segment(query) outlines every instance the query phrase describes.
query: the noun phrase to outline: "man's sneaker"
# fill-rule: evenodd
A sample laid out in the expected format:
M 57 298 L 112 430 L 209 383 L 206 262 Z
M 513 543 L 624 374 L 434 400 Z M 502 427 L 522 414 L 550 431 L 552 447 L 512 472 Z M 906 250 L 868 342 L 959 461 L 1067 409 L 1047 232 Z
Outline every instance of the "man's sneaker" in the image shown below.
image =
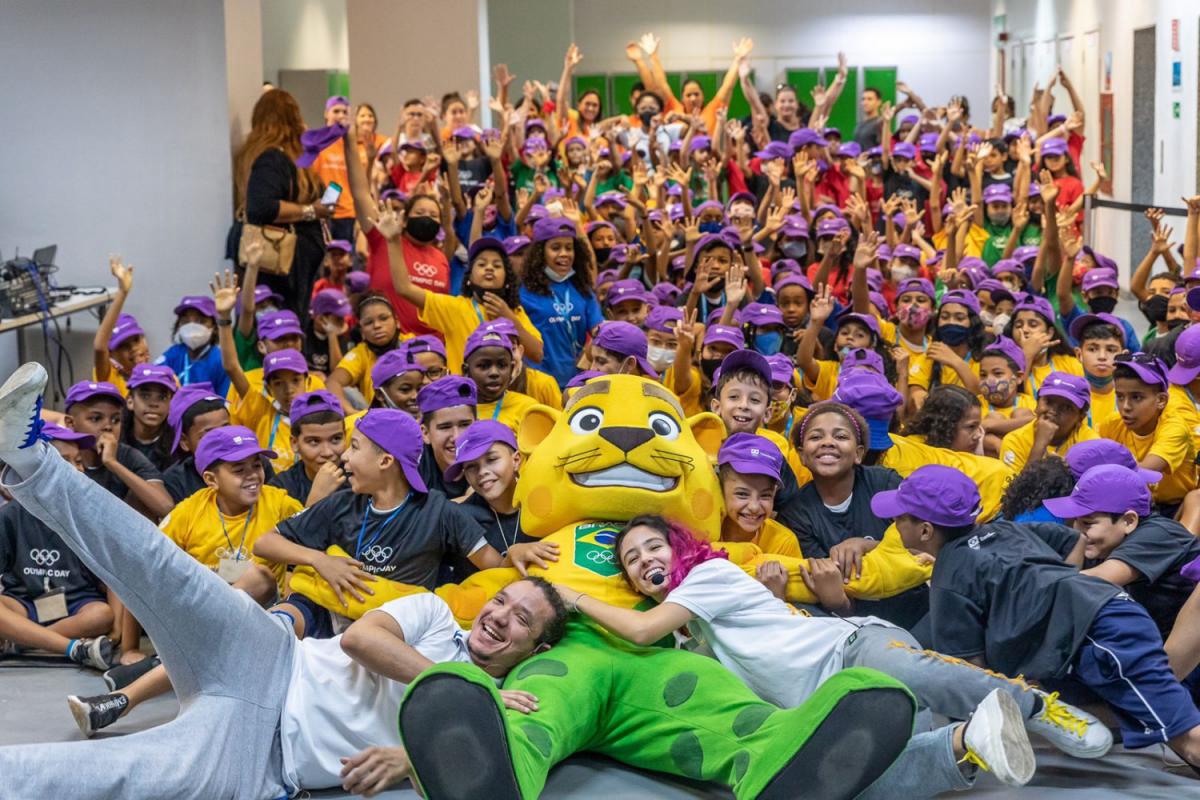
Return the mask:
M 1001 689 L 993 689 L 977 707 L 967 724 L 963 739 L 967 752 L 962 761 L 990 772 L 1005 785 L 1022 786 L 1032 778 L 1036 767 L 1036 760 L 1026 732 L 1020 709 L 1011 695 Z
M 106 671 L 117 665 L 118 661 L 112 641 L 106 635 L 93 638 L 76 639 L 67 655 L 74 662 L 100 670 Z
M 1042 702 L 1042 710 L 1026 721 L 1026 729 L 1043 737 L 1065 754 L 1078 758 L 1100 758 L 1108 752 L 1113 744 L 1112 735 L 1108 728 L 1095 717 L 1080 709 L 1059 700 L 1057 692 L 1049 694 L 1040 690 L 1034 690 Z
M 31 361 L 19 367 L 0 388 L 0 452 L 10 452 L 29 447 L 38 439 L 42 428 L 41 411 L 43 391 L 47 381 L 47 373 L 41 365 Z
M 128 706 L 129 700 L 124 694 L 105 694 L 91 697 L 68 696 L 68 705 L 82 733 L 89 738 L 96 732 L 114 723 L 122 714 Z
M 110 692 L 118 691 L 126 687 L 161 663 L 161 661 L 157 656 L 145 658 L 132 664 L 116 666 L 104 672 L 102 678 Z

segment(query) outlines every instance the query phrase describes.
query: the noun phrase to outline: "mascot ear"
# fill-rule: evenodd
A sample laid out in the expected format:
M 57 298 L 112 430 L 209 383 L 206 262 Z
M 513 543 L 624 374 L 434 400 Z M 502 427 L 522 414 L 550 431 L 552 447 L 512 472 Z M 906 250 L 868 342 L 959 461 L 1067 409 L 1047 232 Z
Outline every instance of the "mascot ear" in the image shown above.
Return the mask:
M 521 453 L 530 453 L 548 436 L 557 423 L 561 412 L 547 406 L 538 404 L 534 406 L 526 412 L 518 433 L 518 446 Z
M 726 428 L 720 417 L 712 413 L 704 412 L 688 418 L 686 422 L 697 441 L 710 458 L 715 460 L 721 445 L 726 437 Z

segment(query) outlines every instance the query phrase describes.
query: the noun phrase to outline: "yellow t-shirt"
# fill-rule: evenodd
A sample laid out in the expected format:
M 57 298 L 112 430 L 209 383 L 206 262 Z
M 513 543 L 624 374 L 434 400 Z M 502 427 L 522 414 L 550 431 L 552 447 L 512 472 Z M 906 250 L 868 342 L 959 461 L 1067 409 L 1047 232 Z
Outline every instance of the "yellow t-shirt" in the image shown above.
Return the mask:
M 999 414 L 1006 419 L 1012 419 L 1014 411 L 1018 409 L 1024 409 L 1036 412 L 1037 400 L 1030 395 L 1020 391 L 1014 398 L 1013 404 L 1006 406 L 993 406 L 982 394 L 978 397 L 984 417 L 994 412 Z
M 122 396 L 128 396 L 128 390 L 126 378 L 117 367 L 116 365 L 110 363 L 110 371 L 106 380 L 117 388 Z M 90 376 L 92 381 L 98 381 L 94 367 Z
M 940 464 L 958 469 L 974 481 L 980 491 L 982 511 L 977 520 L 988 521 L 999 512 L 1004 492 L 1015 473 L 998 459 L 931 446 L 910 437 L 892 434 L 893 446 L 885 452 L 878 464 L 894 470 L 903 477 L 907 477 L 918 468 L 930 464 Z
M 251 391 L 266 394 L 263 369 L 259 367 L 244 372 Z M 310 372 L 306 374 L 305 392 L 310 392 L 326 388 L 325 380 L 322 376 Z M 241 396 L 231 382 L 226 399 L 231 407 L 236 407 L 241 400 Z
M 561 411 L 563 407 L 562 398 L 562 392 L 555 379 L 546 373 L 526 366 L 523 371 L 526 378 L 526 394 L 542 404 Z
M 1090 424 L 1097 431 L 1104 421 L 1117 414 L 1115 391 L 1110 384 L 1108 393 L 1100 393 L 1092 386 L 1090 393 L 1089 416 Z
M 511 428 L 518 435 L 521 423 L 529 409 L 537 405 L 537 401 L 527 395 L 508 389 L 497 403 L 479 403 L 476 408 L 478 419 L 483 420 L 492 419 L 500 422 Z
M 1119 442 L 1128 448 L 1139 463 L 1151 455 L 1161 457 L 1168 465 L 1163 479 L 1151 489 L 1154 500 L 1159 503 L 1173 504 L 1181 502 L 1186 494 L 1197 487 L 1196 468 L 1194 462 L 1196 454 L 1196 442 L 1188 423 L 1182 416 L 1173 416 L 1164 412 L 1155 431 L 1147 436 L 1140 436 L 1128 429 L 1119 415 L 1109 417 L 1100 425 L 1100 436 Z
M 1081 377 L 1086 377 L 1082 365 L 1077 357 L 1065 355 L 1052 355 L 1044 365 L 1034 367 L 1028 376 L 1029 388 L 1036 399 L 1043 383 L 1050 373 L 1057 371 Z
M 918 387 L 928 391 L 932 382 L 933 368 L 938 362 L 923 352 L 910 357 L 908 378 L 909 388 Z M 939 385 L 963 386 L 963 382 L 957 371 L 950 367 L 943 364 L 940 371 Z M 979 361 L 972 359 L 968 355 L 967 360 L 968 367 L 978 378 L 980 367 Z
M 1020 472 L 1026 464 L 1032 449 L 1036 432 L 1036 419 L 1004 435 L 1000 450 L 1000 460 L 1016 472 Z M 1080 442 L 1098 439 L 1098 435 L 1084 420 L 1061 446 L 1056 447 L 1052 445 L 1046 448 L 1046 454 L 1065 457 L 1071 447 Z
M 216 503 L 216 490 L 207 487 L 182 500 L 158 526 L 169 538 L 201 564 L 215 571 L 218 565 L 222 549 L 232 551 L 241 546 L 243 556 L 269 568 L 282 588 L 285 566 L 252 555 L 253 546 L 259 537 L 275 528 L 278 523 L 302 511 L 304 506 L 282 489 L 264 484 L 258 502 L 251 510 L 249 524 L 246 515 L 221 516 Z
M 231 422 L 235 425 L 242 425 L 254 431 L 260 445 L 277 453 L 276 458 L 270 460 L 277 473 L 293 466 L 297 458 L 293 450 L 289 418 L 285 413 L 276 410 L 273 403 L 261 392 L 253 392 L 245 397 L 231 411 Z
M 798 486 L 803 486 L 812 480 L 811 472 L 803 465 L 796 450 L 788 439 L 778 433 L 767 428 L 759 428 L 755 433 L 769 440 L 778 447 L 795 475 Z
M 965 242 L 964 256 L 982 257 L 983 248 L 990 237 L 985 229 L 972 223 Z M 935 249 L 945 251 L 948 237 L 947 230 L 943 229 L 934 234 L 931 242 Z
M 797 536 L 787 527 L 773 519 L 767 519 L 762 528 L 750 543 L 758 546 L 763 553 L 796 558 L 803 558 Z
M 920 346 L 910 342 L 900 335 L 899 326 L 894 322 L 882 318 L 876 315 L 880 326 L 882 340 L 892 346 L 900 346 L 909 352 L 910 364 L 913 358 L 924 353 L 928 344 L 928 340 L 923 340 Z
M 1200 412 L 1188 391 L 1182 386 L 1172 385 L 1169 390 L 1169 397 L 1167 407 L 1167 413 L 1175 415 L 1187 425 L 1197 443 L 1197 451 L 1200 452 Z
M 373 399 L 375 390 L 371 376 L 371 372 L 377 360 L 375 352 L 363 341 L 347 352 L 335 367 L 342 369 L 350 375 L 351 381 L 349 385 L 359 389 L 369 407 Z M 398 334 L 398 342 L 413 338 L 413 334 L 402 332 Z
M 816 381 L 809 382 L 807 376 L 803 376 L 803 385 L 810 393 L 814 402 L 824 401 L 830 399 L 837 388 L 840 369 L 840 363 L 836 361 L 824 360 L 817 360 L 819 371 Z
M 688 365 L 691 375 L 691 384 L 687 392 L 682 396 L 677 396 L 685 415 L 690 417 L 705 410 L 701 405 L 701 395 L 702 389 L 700 371 L 695 367 Z M 661 381 L 663 386 L 674 394 L 674 380 L 676 365 L 671 365 L 664 374 Z
M 468 297 L 426 292 L 424 308 L 419 313 L 419 321 L 443 334 L 447 355 L 447 367 L 452 373 L 461 374 L 466 340 L 471 333 L 488 318 L 483 308 Z M 523 308 L 519 307 L 515 310 L 516 323 L 541 341 L 542 337 L 527 315 Z

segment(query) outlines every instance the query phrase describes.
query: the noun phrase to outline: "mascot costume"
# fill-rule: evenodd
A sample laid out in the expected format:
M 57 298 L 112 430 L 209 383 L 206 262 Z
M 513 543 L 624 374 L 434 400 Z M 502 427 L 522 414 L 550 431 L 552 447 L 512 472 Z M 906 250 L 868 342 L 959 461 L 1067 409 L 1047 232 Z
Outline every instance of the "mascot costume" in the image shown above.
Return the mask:
M 904 686 L 872 670 L 848 669 L 831 678 L 801 708 L 782 710 L 757 698 L 740 680 L 713 659 L 670 647 L 636 647 L 574 617 L 562 642 L 517 666 L 504 681 L 503 688 L 528 691 L 539 698 L 539 710 L 528 715 L 504 708 L 494 679 L 471 664 L 439 664 L 410 684 L 400 714 L 401 735 L 422 788 L 434 800 L 485 796 L 515 800 L 538 797 L 554 764 L 579 751 L 596 751 L 632 766 L 724 784 L 739 798 L 854 797 L 887 768 L 911 735 L 914 702 Z M 711 463 L 726 432 L 720 418 L 707 412 L 686 419 L 676 398 L 652 380 L 618 375 L 592 379 L 573 395 L 562 412 L 538 405 L 524 418 L 517 443 L 530 458 L 523 464 L 515 495 L 524 533 L 559 544 L 558 562 L 529 572 L 617 605 L 632 607 L 651 602 L 628 587 L 611 547 L 623 523 L 639 514 L 658 513 L 715 542 L 723 514 L 719 482 Z M 893 530 L 864 560 L 863 576 L 847 585 L 849 595 L 867 599 L 890 596 L 926 581 L 930 570 L 905 550 Z M 331 588 L 310 569 L 297 569 L 291 587 L 334 611 L 356 617 L 387 601 L 422 589 L 377 579 L 368 602 L 341 606 Z M 469 622 L 486 598 L 521 575 L 514 569 L 492 569 L 436 590 L 461 622 Z M 816 602 L 799 576 L 799 560 L 762 554 L 754 544 L 719 544 L 750 574 L 765 560 L 779 561 L 789 569 L 788 598 L 800 602 Z

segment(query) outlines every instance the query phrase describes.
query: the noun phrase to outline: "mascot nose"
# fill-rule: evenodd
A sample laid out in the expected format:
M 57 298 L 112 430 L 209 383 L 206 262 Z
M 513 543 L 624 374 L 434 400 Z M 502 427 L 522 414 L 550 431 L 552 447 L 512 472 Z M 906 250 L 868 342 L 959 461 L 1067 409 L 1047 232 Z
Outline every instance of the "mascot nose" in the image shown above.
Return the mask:
M 601 429 L 598 434 L 604 439 L 618 448 L 623 452 L 627 453 L 655 437 L 654 433 L 650 428 L 613 426 Z

